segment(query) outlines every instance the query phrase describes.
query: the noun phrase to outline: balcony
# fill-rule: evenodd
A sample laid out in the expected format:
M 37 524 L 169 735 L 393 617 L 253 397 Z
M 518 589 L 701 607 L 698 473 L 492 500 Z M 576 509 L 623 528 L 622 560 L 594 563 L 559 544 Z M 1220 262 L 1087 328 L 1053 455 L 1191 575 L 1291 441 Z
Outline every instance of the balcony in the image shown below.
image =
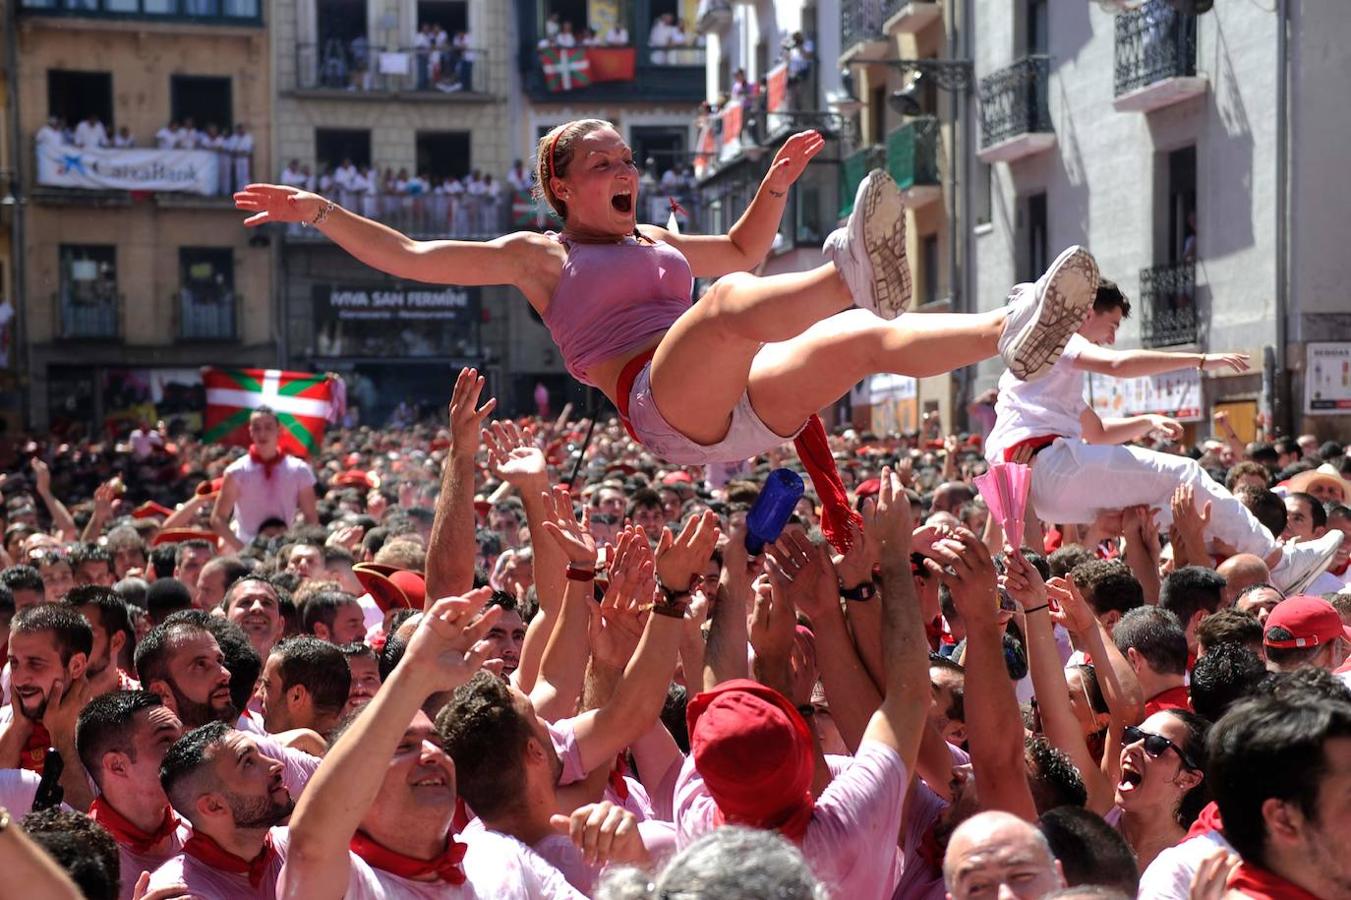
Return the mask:
M 582 103 L 604 104 L 618 102 L 696 104 L 706 99 L 705 47 L 693 43 L 679 46 L 647 46 L 655 15 L 649 0 L 635 0 L 627 5 L 629 15 L 620 21 L 636 44 L 622 46 L 557 48 L 546 44 L 539 0 L 515 0 L 518 41 L 517 57 L 523 89 L 532 102 L 565 104 Z M 544 56 L 556 57 L 561 51 L 566 58 L 550 62 Z
M 1207 88 L 1207 78 L 1196 74 L 1197 17 L 1180 13 L 1161 0 L 1150 0 L 1141 9 L 1119 14 L 1115 17 L 1115 91 L 1114 108 L 1119 111 L 1147 112 L 1180 102 L 1204 93 Z
M 256 27 L 263 25 L 261 0 L 19 0 L 16 11 L 20 14 L 157 22 Z
M 1145 347 L 1161 347 L 1197 343 L 1199 326 L 1196 301 L 1194 260 L 1142 268 L 1140 272 L 1140 326 L 1141 344 Z
M 885 55 L 888 49 L 888 40 L 883 31 L 883 0 L 841 0 L 840 51 L 841 66 L 855 59 L 875 59 Z
M 839 198 L 840 202 L 839 219 L 844 220 L 851 214 L 859 185 L 870 171 L 875 168 L 885 168 L 887 164 L 886 147 L 874 145 L 859 150 L 844 159 L 840 167 L 840 181 Z
M 942 6 L 932 0 L 883 0 L 883 33 L 889 37 L 900 34 L 917 34 L 933 22 L 942 17 Z
M 35 149 L 35 177 L 29 193 L 42 203 L 105 206 L 127 206 L 138 196 L 152 195 L 163 207 L 233 209 L 232 191 L 251 181 L 252 155 L 215 147 L 191 150 L 161 149 L 152 145 L 130 148 L 78 147 L 55 138 L 39 139 Z
M 295 46 L 296 74 L 295 90 L 329 98 L 337 96 L 385 101 L 395 94 L 401 99 L 440 101 L 446 99 L 486 102 L 493 95 L 487 51 L 464 47 L 379 49 L 370 47 L 365 37 L 348 43 L 332 40 L 322 44 L 299 44 Z
M 487 240 L 513 230 L 555 227 L 556 222 L 542 213 L 542 205 L 513 200 L 509 191 L 496 198 L 479 195 L 436 193 L 416 195 L 343 191 L 331 192 L 332 200 L 342 207 L 379 222 L 416 239 L 452 238 Z M 319 231 L 292 223 L 285 230 L 287 242 L 302 243 L 324 242 L 328 239 Z
M 237 322 L 240 299 L 234 291 L 226 287 L 210 283 L 196 283 L 180 288 L 175 297 L 178 320 L 178 336 L 180 340 L 197 341 L 233 342 L 238 340 Z
M 1056 140 L 1049 113 L 1048 92 L 1050 57 L 1038 55 L 1027 57 L 980 80 L 979 89 L 981 133 L 981 147 L 977 155 L 986 163 L 1009 162 L 1041 152 L 1055 146 Z
M 941 134 L 938 121 L 933 117 L 919 117 L 911 120 L 888 134 L 886 142 L 886 169 L 904 193 L 907 205 L 914 209 L 919 209 L 941 198 L 942 192 L 938 161 Z
M 117 340 L 120 336 L 120 312 L 124 299 L 123 295 L 105 287 L 83 286 L 79 289 L 70 289 L 53 295 L 53 307 L 55 314 L 55 332 L 61 339 L 74 340 Z

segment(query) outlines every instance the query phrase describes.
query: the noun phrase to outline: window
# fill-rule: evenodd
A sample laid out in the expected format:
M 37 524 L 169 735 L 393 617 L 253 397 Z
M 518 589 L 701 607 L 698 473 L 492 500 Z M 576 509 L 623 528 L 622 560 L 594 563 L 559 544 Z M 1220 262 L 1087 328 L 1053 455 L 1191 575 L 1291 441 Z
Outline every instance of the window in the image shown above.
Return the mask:
M 888 97 L 888 91 L 885 85 L 872 88 L 868 111 L 870 131 L 868 143 L 878 145 L 884 143 L 886 132 L 885 122 Z
M 1024 234 L 1025 238 L 1024 268 L 1020 281 L 1035 281 L 1048 266 L 1047 201 L 1045 192 L 1026 198 L 1025 209 Z
M 318 0 L 316 9 L 317 35 L 321 46 L 325 46 L 331 41 L 336 41 L 339 48 L 346 49 L 350 47 L 354 39 L 367 37 L 367 0 Z
M 72 128 L 92 115 L 100 122 L 111 136 L 113 129 L 112 73 L 62 70 L 53 69 L 47 71 L 49 116 L 60 118 L 63 124 Z
M 977 161 L 975 177 L 975 188 L 976 194 L 974 206 L 975 221 L 977 225 L 987 224 L 992 221 L 992 212 L 993 190 L 992 177 L 993 167 L 989 164 Z
M 416 171 L 418 175 L 427 175 L 438 181 L 447 178 L 462 178 L 471 171 L 471 159 L 470 136 L 469 132 L 418 132 L 416 136 Z
M 190 120 L 196 128 L 205 131 L 213 124 L 219 131 L 228 132 L 233 128 L 232 95 L 231 81 L 229 77 L 173 75 L 170 80 L 170 120 L 186 124 Z
M 425 24 L 439 25 L 452 38 L 459 32 L 469 32 L 467 6 L 466 0 L 420 0 L 416 3 L 419 30 Z
M 1025 8 L 1025 45 L 1025 55 L 1047 54 L 1049 45 L 1049 36 L 1048 32 L 1049 24 L 1047 0 L 1027 0 Z
M 1189 146 L 1168 153 L 1168 182 L 1167 231 L 1169 243 L 1167 250 L 1167 262 L 1174 263 L 1195 260 L 1197 239 L 1197 200 L 1196 195 L 1197 159 L 1195 146 Z
M 66 338 L 115 338 L 118 333 L 119 306 L 117 288 L 115 247 L 110 245 L 62 245 L 60 249 L 60 313 L 61 335 Z
M 669 169 L 684 161 L 687 143 L 687 129 L 683 126 L 632 126 L 629 130 L 630 145 L 633 151 L 634 160 L 641 170 L 650 158 L 657 163 L 655 175 L 659 178 Z
M 920 278 L 922 289 L 921 300 L 923 304 L 935 303 L 939 298 L 938 292 L 939 280 L 939 236 L 935 233 L 922 236 L 920 240 Z
M 370 135 L 369 130 L 353 129 L 315 129 L 315 156 L 319 171 L 336 169 L 347 159 L 351 160 L 356 167 L 363 169 L 371 164 Z
M 180 249 L 180 278 L 179 337 L 186 339 L 209 340 L 232 340 L 236 338 L 235 310 L 236 304 L 233 286 L 234 264 L 232 248 L 195 248 L 185 247 Z

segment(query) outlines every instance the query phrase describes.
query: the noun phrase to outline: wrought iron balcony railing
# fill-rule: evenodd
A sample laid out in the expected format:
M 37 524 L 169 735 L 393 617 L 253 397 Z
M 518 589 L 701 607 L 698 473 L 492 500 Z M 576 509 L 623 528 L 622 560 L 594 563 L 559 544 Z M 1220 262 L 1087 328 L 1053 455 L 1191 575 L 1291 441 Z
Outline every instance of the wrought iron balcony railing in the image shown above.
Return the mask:
M 845 51 L 857 44 L 883 39 L 883 0 L 841 0 L 840 48 Z
M 1115 95 L 1120 96 L 1165 79 L 1194 76 L 1196 72 L 1197 17 L 1177 12 L 1163 0 L 1149 0 L 1141 9 L 1118 14 L 1115 19 Z
M 1027 57 L 980 80 L 979 91 L 982 148 L 986 148 L 1022 134 L 1053 131 L 1048 104 L 1048 87 L 1050 67 L 1050 56 L 1036 55 Z
M 363 36 L 350 42 L 330 40 L 320 44 L 299 44 L 295 45 L 296 67 L 296 89 L 301 90 L 335 90 L 360 95 L 403 93 L 420 93 L 431 95 L 482 97 L 491 91 L 488 79 L 487 51 L 478 48 L 449 46 L 387 49 L 373 46 Z
M 938 166 L 940 131 L 938 121 L 935 117 L 921 117 L 912 119 L 889 134 L 886 143 L 886 169 L 902 190 L 912 187 L 938 185 L 940 181 Z
M 260 0 L 20 0 L 17 7 L 20 13 L 77 17 L 179 22 L 198 24 L 258 26 L 262 24 L 262 5 Z
M 856 193 L 861 182 L 873 168 L 885 168 L 887 161 L 886 148 L 880 145 L 874 145 L 860 149 L 843 160 L 840 167 L 840 206 L 839 217 L 843 219 L 849 216 L 853 208 Z
M 234 341 L 238 339 L 238 308 L 241 300 L 234 291 L 211 284 L 200 284 L 182 287 L 177 293 L 178 309 L 178 337 L 183 340 L 204 341 Z
M 1193 343 L 1197 341 L 1199 326 L 1196 301 L 1194 260 L 1142 268 L 1140 272 L 1141 342 L 1144 347 L 1157 347 Z
M 120 311 L 124 297 L 118 292 L 103 289 L 91 290 L 75 290 L 67 289 L 54 295 L 53 304 L 57 314 L 57 335 L 64 339 L 116 339 L 120 337 Z

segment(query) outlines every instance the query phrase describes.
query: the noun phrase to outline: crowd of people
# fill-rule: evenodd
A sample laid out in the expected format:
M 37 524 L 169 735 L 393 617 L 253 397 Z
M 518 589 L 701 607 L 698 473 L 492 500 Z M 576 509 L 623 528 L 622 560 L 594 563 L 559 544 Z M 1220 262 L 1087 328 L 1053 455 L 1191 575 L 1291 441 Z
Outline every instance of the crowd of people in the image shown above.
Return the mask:
M 397 49 L 373 47 L 364 32 L 348 40 L 334 37 L 323 41 L 316 61 L 316 80 L 319 87 L 359 91 L 384 90 L 436 90 L 446 93 L 475 90 L 474 71 L 479 51 L 474 47 L 469 31 L 456 31 L 452 37 L 442 24 L 423 22 L 418 28 L 412 47 Z
M 119 444 L 7 446 L 0 618 L 8 650 L 0 728 L 0 802 L 25 835 L 0 854 L 23 854 L 37 877 L 90 897 L 454 896 L 535 897 L 1225 897 L 1344 897 L 1335 848 L 1346 737 L 1350 737 L 1351 541 L 1299 584 L 1279 586 L 1265 562 L 1216 540 L 1209 510 L 1179 488 L 1165 529 L 1143 508 L 1103 510 L 1089 527 L 1030 520 L 1022 549 L 1010 548 L 971 480 L 986 470 L 981 435 L 877 435 L 844 430 L 831 438 L 843 481 L 864 519 L 841 554 L 820 536 L 818 499 L 804 495 L 782 537 L 757 558 L 746 551 L 746 515 L 776 454 L 723 474 L 659 463 L 612 421 L 495 420 L 474 371 L 457 380 L 447 420 L 392 430 L 331 431 L 311 461 L 280 453 L 276 416 L 256 410 L 248 453 L 139 429 Z M 1304 438 L 1260 444 L 1156 442 L 1211 472 L 1285 542 L 1315 542 L 1336 527 L 1351 535 L 1351 464 L 1341 445 Z
M 654 18 L 648 36 L 649 58 L 652 63 L 660 65 L 702 65 L 704 37 L 698 33 L 691 34 L 686 24 L 672 13 L 666 12 Z M 626 26 L 618 20 L 602 31 L 586 27 L 576 28 L 571 20 L 563 19 L 558 12 L 551 12 L 545 21 L 544 34 L 538 41 L 538 49 L 588 47 L 626 47 L 631 45 L 629 32 Z
M 155 132 L 153 141 L 137 139 L 124 124 L 111 134 L 108 125 L 92 113 L 72 127 L 60 117 L 53 116 L 34 134 L 37 145 L 71 146 L 86 149 L 104 149 L 125 150 L 153 147 L 162 150 L 207 150 L 218 156 L 218 195 L 227 195 L 251 182 L 251 164 L 254 148 L 254 138 L 245 123 L 236 123 L 232 131 L 228 124 L 219 127 L 213 122 L 199 129 L 191 117 L 169 122 Z

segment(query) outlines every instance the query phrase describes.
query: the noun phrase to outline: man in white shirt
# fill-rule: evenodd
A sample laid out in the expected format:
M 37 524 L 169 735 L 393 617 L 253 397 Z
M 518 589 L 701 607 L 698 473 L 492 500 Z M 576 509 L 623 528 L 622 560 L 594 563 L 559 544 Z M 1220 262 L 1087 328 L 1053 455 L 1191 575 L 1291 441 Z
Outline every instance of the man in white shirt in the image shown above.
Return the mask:
M 629 44 L 629 36 L 626 28 L 617 22 L 609 28 L 605 33 L 603 37 L 604 44 L 614 46 L 623 46 Z
M 1062 320 L 1063 329 L 1081 323 L 1045 375 L 1029 382 L 1012 369 L 1000 378 L 995 424 L 985 445 L 989 462 L 1030 462 L 1033 477 L 1028 502 L 1043 521 L 1064 524 L 1093 523 L 1099 511 L 1139 505 L 1161 509 L 1161 525 L 1169 524 L 1171 496 L 1180 484 L 1193 484 L 1198 503 L 1213 506 L 1209 533 L 1241 552 L 1261 557 L 1271 567 L 1274 584 L 1287 593 L 1298 593 L 1329 564 L 1341 540 L 1341 532 L 1333 531 L 1316 541 L 1282 547 L 1248 509 L 1190 458 L 1126 445 L 1158 430 L 1173 440 L 1182 435 L 1181 425 L 1169 418 L 1153 414 L 1102 421 L 1082 396 L 1087 371 L 1121 378 L 1144 377 L 1193 368 L 1203 371 L 1248 371 L 1247 355 L 1182 353 L 1147 350 L 1116 351 L 1108 349 L 1131 305 L 1113 282 L 1099 280 L 1095 263 L 1085 249 L 1072 247 L 1064 251 L 1037 283 L 1015 285 L 1014 295 L 1035 292 L 1066 308 L 1092 308 L 1082 321 L 1067 314 Z M 1012 352 L 1013 364 L 1026 372 L 1047 364 L 1055 344 L 1031 341 Z M 1084 304 L 1084 292 L 1094 299 Z
M 244 123 L 237 123 L 235 127 L 233 155 L 233 181 L 235 190 L 239 190 L 251 182 L 251 163 L 254 146 L 254 139 Z
M 107 146 L 109 142 L 107 132 L 105 127 L 95 114 L 91 113 L 87 118 L 79 123 L 75 129 L 74 140 L 75 145 L 84 149 L 93 149 Z
M 155 135 L 156 145 L 158 149 L 173 149 L 176 143 L 179 126 L 177 122 L 171 122 L 157 130 Z
M 355 190 L 354 186 L 359 175 L 358 171 L 350 158 L 344 158 L 341 164 L 334 173 L 333 180 L 340 190 L 348 192 Z
M 120 149 L 127 149 L 135 147 L 135 141 L 126 126 L 122 126 L 118 130 L 113 139 L 113 147 Z
M 518 841 L 486 830 L 456 836 L 452 823 L 456 806 L 456 773 L 421 706 L 434 694 L 449 692 L 468 681 L 481 666 L 487 653 L 480 643 L 496 620 L 495 607 L 476 619 L 491 594 L 483 588 L 463 598 L 443 598 L 427 611 L 411 638 L 403 658 L 362 713 L 333 744 L 294 812 L 281 888 L 290 896 L 409 897 L 580 898 L 558 873 Z
M 280 422 L 271 407 L 259 406 L 249 417 L 249 431 L 252 442 L 248 454 L 226 467 L 221 489 L 211 517 L 211 526 L 226 544 L 236 550 L 241 550 L 256 534 L 261 523 L 269 518 L 279 518 L 288 524 L 293 523 L 298 509 L 308 525 L 318 524 L 314 472 L 306 462 L 288 454 L 279 445 Z
M 524 167 L 522 160 L 518 159 L 513 162 L 512 166 L 505 178 L 514 190 L 529 190 L 532 185 L 532 175 Z
M 49 118 L 45 124 L 39 128 L 35 135 L 35 140 L 38 145 L 60 145 L 65 143 L 65 138 L 62 128 L 62 124 L 59 118 L 54 116 Z
M 185 149 L 189 150 L 197 148 L 201 135 L 197 129 L 192 118 L 185 118 L 175 133 L 175 148 L 180 149 Z

